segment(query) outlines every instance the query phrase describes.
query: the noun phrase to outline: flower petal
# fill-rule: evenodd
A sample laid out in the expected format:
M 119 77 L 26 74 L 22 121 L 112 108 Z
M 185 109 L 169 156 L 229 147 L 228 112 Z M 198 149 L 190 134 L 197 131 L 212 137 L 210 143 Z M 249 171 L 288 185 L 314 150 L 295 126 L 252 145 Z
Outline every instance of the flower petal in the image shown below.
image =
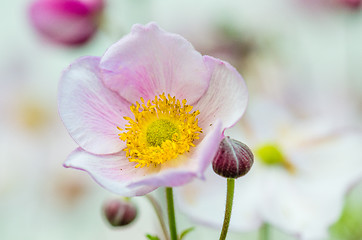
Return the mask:
M 199 124 L 203 129 L 216 121 L 214 120 L 219 119 L 223 122 L 223 128 L 228 128 L 234 125 L 241 117 L 246 109 L 248 98 L 248 94 L 246 85 L 243 79 L 236 69 L 232 67 L 229 63 L 214 58 L 209 56 L 204 56 L 205 63 L 207 64 L 212 71 L 212 76 L 209 87 L 206 92 L 194 107 L 200 111 L 199 120 Z
M 59 87 L 58 98 L 59 112 L 63 122 L 73 139 L 85 150 L 97 154 L 105 154 L 118 152 L 125 147 L 125 143 L 119 139 L 117 126 L 123 127 L 126 122 L 122 117 L 130 115 L 129 104 L 115 93 L 105 87 L 100 79 L 98 66 L 99 62 L 99 57 L 85 57 L 80 59 L 65 70 L 62 76 Z
M 104 82 L 106 86 L 115 91 L 130 102 L 139 101 L 139 98 L 152 99 L 157 95 L 164 93 L 174 96 L 178 99 L 187 99 L 188 103 L 191 104 L 197 101 L 205 91 L 208 85 L 210 77 L 210 73 L 201 56 L 193 47 L 189 42 L 179 35 L 168 33 L 161 29 L 155 23 L 151 23 L 145 26 L 134 25 L 131 33 L 123 38 L 108 49 L 102 58 L 100 66 L 104 77 Z
M 70 167 L 86 171 L 102 186 L 108 190 L 123 196 L 136 196 L 146 194 L 161 186 L 179 186 L 191 180 L 196 176 L 203 177 L 202 173 L 212 160 L 222 136 L 221 122 L 217 122 L 212 130 L 198 145 L 194 152 L 189 156 L 181 155 L 179 159 L 165 163 L 157 167 L 134 168 L 138 163 L 131 163 L 126 157 L 124 152 L 106 155 L 97 155 L 89 153 L 80 148 L 74 151 L 68 158 L 64 165 L 66 167 Z
M 274 169 L 275 171 L 264 171 L 264 190 L 262 196 L 265 202 L 259 206 L 263 219 L 266 221 L 288 233 L 300 236 L 300 239 L 322 239 L 327 237 L 328 230 L 328 226 L 332 224 L 338 217 L 343 205 L 343 194 L 333 191 L 326 190 L 326 185 L 314 179 L 309 181 L 308 178 L 298 179 L 292 176 L 288 172 L 277 171 L 282 169 Z
M 135 168 L 136 163 L 130 163 L 123 152 L 109 155 L 97 155 L 91 154 L 79 148 L 72 152 L 64 164 L 65 167 L 69 167 L 86 171 L 90 174 L 95 181 L 108 190 L 122 196 L 137 196 L 144 195 L 156 189 L 157 187 L 148 185 L 130 186 L 128 185 L 137 178 L 141 178 L 151 169 L 143 168 Z

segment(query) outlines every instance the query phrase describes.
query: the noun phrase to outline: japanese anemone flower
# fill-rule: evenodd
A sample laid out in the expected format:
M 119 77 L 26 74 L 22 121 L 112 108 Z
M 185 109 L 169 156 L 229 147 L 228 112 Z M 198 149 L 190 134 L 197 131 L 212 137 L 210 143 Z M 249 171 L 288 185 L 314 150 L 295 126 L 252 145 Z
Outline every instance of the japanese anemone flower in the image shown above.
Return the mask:
M 326 239 L 328 235 L 328 229 L 339 217 L 343 207 L 345 194 L 360 180 L 362 175 L 361 160 L 362 150 L 361 146 L 362 135 L 360 130 L 346 119 L 341 124 L 337 121 L 338 116 L 332 115 L 326 118 L 319 116 L 312 116 L 302 119 L 292 114 L 285 106 L 270 99 L 253 99 L 250 103 L 251 109 L 241 122 L 227 132 L 232 138 L 246 142 L 254 152 L 255 160 L 251 171 L 237 182 L 235 191 L 233 212 L 230 223 L 231 230 L 239 232 L 245 232 L 257 230 L 263 223 L 267 223 L 302 240 Z M 176 196 L 180 209 L 193 220 L 199 223 L 215 227 L 221 226 L 224 212 L 224 196 L 218 193 L 226 191 L 225 180 L 216 175 L 210 168 L 205 171 L 206 182 L 194 181 L 177 189 Z
M 64 72 L 60 80 L 58 102 L 60 115 L 69 133 L 79 146 L 67 159 L 63 166 L 87 171 L 100 185 L 113 192 L 125 196 L 136 196 L 146 194 L 161 186 L 173 187 L 187 183 L 195 177 L 203 178 L 203 173 L 215 155 L 225 129 L 234 125 L 242 116 L 247 104 L 247 88 L 240 74 L 228 63 L 209 56 L 203 56 L 194 49 L 190 43 L 181 36 L 163 31 L 154 22 L 144 26 L 135 24 L 130 33 L 109 48 L 102 57 L 84 57 L 71 64 Z

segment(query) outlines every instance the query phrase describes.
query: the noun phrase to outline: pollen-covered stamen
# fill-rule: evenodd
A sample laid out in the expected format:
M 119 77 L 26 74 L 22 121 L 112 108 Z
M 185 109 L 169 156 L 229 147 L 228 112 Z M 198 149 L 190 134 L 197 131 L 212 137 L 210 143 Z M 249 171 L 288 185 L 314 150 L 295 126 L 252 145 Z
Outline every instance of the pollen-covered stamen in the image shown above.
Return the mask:
M 168 140 L 172 140 L 174 137 L 177 138 L 179 133 L 177 126 L 170 121 L 166 119 L 159 119 L 155 121 L 154 121 L 147 127 L 146 138 L 147 141 L 150 146 L 161 146 L 164 141 Z
M 193 107 L 186 104 L 188 102 L 184 99 L 181 104 L 177 98 L 163 95 L 156 96 L 154 100 L 146 102 L 141 97 L 141 103 L 136 102 L 136 104 L 129 107 L 134 115 L 134 119 L 127 117 L 123 117 L 130 123 L 125 125 L 125 129 L 117 128 L 123 132 L 119 134 L 121 140 L 126 141 L 127 145 L 124 150 L 130 162 L 137 162 L 136 167 L 141 167 L 160 164 L 175 158 L 179 155 L 189 151 L 191 146 L 195 146 L 193 142 L 198 138 L 202 130 L 198 125 L 198 119 L 195 117 L 199 114 L 199 110 L 190 113 Z

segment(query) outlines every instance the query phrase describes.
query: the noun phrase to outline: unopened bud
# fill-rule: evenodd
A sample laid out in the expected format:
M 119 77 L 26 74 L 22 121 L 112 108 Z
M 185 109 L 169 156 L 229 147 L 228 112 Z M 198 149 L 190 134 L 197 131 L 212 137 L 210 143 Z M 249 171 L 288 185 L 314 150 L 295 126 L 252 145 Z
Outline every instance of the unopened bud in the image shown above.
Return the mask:
M 119 226 L 123 226 L 127 225 L 132 222 L 135 218 L 137 214 L 137 210 L 135 206 L 131 203 L 133 202 L 118 199 L 114 199 L 109 201 L 104 204 L 104 206 L 103 210 L 106 218 L 111 225 L 116 227 Z
M 251 151 L 248 146 L 240 142 L 229 137 L 225 137 L 221 142 L 218 150 L 215 156 L 212 164 L 214 172 L 223 177 L 228 178 L 238 178 L 248 173 L 254 161 L 254 157 Z

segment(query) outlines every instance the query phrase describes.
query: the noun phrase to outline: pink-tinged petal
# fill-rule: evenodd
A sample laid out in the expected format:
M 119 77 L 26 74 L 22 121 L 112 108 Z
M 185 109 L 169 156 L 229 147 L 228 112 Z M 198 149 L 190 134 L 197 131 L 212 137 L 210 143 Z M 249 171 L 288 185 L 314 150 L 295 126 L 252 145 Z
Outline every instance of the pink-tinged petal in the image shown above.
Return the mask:
M 222 133 L 221 122 L 217 121 L 211 131 L 197 145 L 189 154 L 180 155 L 180 157 L 165 163 L 157 167 L 152 167 L 134 168 L 138 163 L 131 163 L 125 155 L 123 151 L 118 153 L 106 155 L 98 155 L 89 153 L 80 148 L 74 151 L 68 158 L 64 165 L 66 167 L 70 167 L 86 171 L 102 186 L 115 193 L 125 196 L 134 196 L 143 195 L 161 186 L 178 186 L 186 183 L 190 181 L 195 177 L 203 178 L 203 173 L 212 160 L 217 150 L 217 148 L 222 138 Z
M 154 169 L 140 168 L 135 168 L 136 163 L 130 163 L 123 152 L 109 155 L 97 155 L 91 154 L 79 148 L 72 152 L 64 164 L 64 166 L 86 171 L 90 174 L 95 181 L 108 190 L 122 196 L 137 196 L 144 195 L 156 189 L 158 187 L 147 185 L 129 186 L 129 184 L 146 174 Z
M 164 93 L 174 96 L 178 99 L 187 99 L 189 105 L 198 100 L 206 90 L 209 83 L 210 76 L 210 72 L 203 60 L 201 54 L 194 50 L 193 46 L 189 42 L 179 35 L 166 32 L 153 23 L 151 23 L 145 26 L 134 25 L 131 33 L 123 38 L 108 49 L 102 58 L 100 66 L 102 70 L 105 85 L 118 93 L 130 102 L 139 101 L 139 98 L 152 99 L 157 95 Z
M 72 137 L 78 144 L 82 148 L 89 152 L 97 154 L 106 154 L 118 152 L 125 147 L 125 142 L 121 141 L 118 135 L 120 132 L 116 126 L 123 127 L 126 123 L 122 116 L 130 116 L 129 104 L 115 93 L 105 87 L 100 79 L 99 68 L 98 66 L 99 62 L 99 57 L 85 57 L 80 59 L 64 71 L 59 86 L 58 98 L 59 112 L 65 126 Z
M 204 178 L 204 172 L 210 164 L 218 149 L 219 144 L 223 137 L 221 125 L 221 121 L 216 121 L 216 122 L 211 130 L 200 142 L 196 143 L 196 147 L 194 148 L 188 153 L 181 155 L 176 159 L 167 162 L 162 164 L 160 170 L 156 173 L 150 175 L 139 181 L 133 183 L 131 186 L 151 185 L 159 187 L 162 186 L 169 186 L 171 187 L 183 185 L 191 180 L 195 177 Z
M 205 62 L 212 71 L 212 75 L 209 87 L 206 92 L 193 108 L 200 110 L 199 120 L 199 124 L 203 129 L 215 122 L 216 119 L 220 119 L 223 123 L 222 128 L 228 128 L 234 125 L 241 117 L 246 109 L 248 98 L 248 93 L 246 85 L 243 79 L 236 69 L 232 67 L 229 63 L 214 58 L 209 56 L 204 56 Z

